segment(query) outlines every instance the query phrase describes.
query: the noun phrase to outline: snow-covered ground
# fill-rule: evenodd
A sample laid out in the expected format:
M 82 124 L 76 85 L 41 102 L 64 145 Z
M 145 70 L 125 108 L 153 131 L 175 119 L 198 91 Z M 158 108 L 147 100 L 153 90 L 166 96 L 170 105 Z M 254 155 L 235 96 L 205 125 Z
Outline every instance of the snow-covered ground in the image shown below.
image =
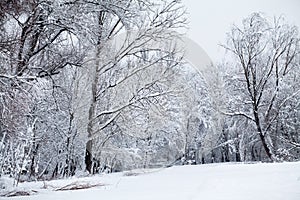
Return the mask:
M 2 199 L 39 200 L 97 200 L 101 199 L 106 200 L 249 200 L 300 200 L 300 162 L 282 163 L 234 164 L 213 164 L 194 166 L 180 166 L 162 169 L 146 170 L 137 170 L 129 172 L 101 175 L 91 177 L 79 178 L 73 178 L 65 180 L 61 180 L 45 182 L 23 183 L 19 184 L 19 189 L 32 190 L 37 193 L 31 196 L 15 197 L 2 197 Z M 104 184 L 104 185 L 87 189 L 67 191 L 54 191 L 55 189 L 60 188 L 71 183 L 75 183 Z

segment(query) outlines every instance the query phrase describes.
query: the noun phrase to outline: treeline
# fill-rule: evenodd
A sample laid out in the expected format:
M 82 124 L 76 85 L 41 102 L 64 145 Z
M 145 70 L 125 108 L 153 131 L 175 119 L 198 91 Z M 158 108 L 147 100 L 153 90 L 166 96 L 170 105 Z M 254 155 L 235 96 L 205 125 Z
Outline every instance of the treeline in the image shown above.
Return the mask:
M 181 36 L 176 32 L 187 26 L 185 11 L 179 1 L 120 0 L 116 1 L 84 0 L 31 0 L 27 1 L 17 0 L 9 1 L 0 1 L 0 176 L 8 175 L 16 179 L 16 183 L 22 180 L 35 180 L 67 177 L 83 171 L 91 173 L 109 172 L 144 167 L 159 167 L 177 164 L 197 164 L 215 162 L 246 161 L 290 161 L 299 159 L 300 136 L 299 81 L 299 44 L 298 29 L 288 25 L 280 18 L 271 23 L 259 14 L 254 14 L 245 20 L 242 27 L 233 27 L 229 35 L 228 44 L 223 46 L 231 53 L 227 63 L 218 66 L 219 71 L 214 84 L 210 85 L 200 73 L 185 63 L 184 53 L 174 42 Z

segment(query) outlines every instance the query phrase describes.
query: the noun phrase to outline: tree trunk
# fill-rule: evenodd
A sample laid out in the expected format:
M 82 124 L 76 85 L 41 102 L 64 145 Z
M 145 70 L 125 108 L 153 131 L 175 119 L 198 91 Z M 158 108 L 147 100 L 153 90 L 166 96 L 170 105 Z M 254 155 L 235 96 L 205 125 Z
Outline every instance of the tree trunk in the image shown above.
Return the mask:
M 89 140 L 86 145 L 85 161 L 86 169 L 91 175 L 93 172 L 92 165 L 93 167 L 92 162 L 92 140 Z
M 94 134 L 94 119 L 96 110 L 97 102 L 97 87 L 99 79 L 97 73 L 98 70 L 100 66 L 100 59 L 99 61 L 101 47 L 99 45 L 96 49 L 95 59 L 95 66 L 93 70 L 93 74 L 89 74 L 93 77 L 91 90 L 92 90 L 90 107 L 89 108 L 88 125 L 87 130 L 88 136 L 88 140 L 86 144 L 86 150 L 85 159 L 86 169 L 89 173 L 93 173 L 93 165 L 92 140 L 91 138 Z
M 93 124 L 93 120 L 95 115 L 96 105 L 96 99 L 97 85 L 98 79 L 96 75 L 92 86 L 92 101 L 89 110 L 89 117 L 88 121 L 89 121 L 87 129 L 88 136 L 88 140 L 86 144 L 86 148 L 85 159 L 86 169 L 89 173 L 93 173 L 92 164 L 93 155 L 92 150 L 93 146 L 91 137 L 93 136 L 93 129 L 94 131 Z
M 261 125 L 260 124 L 260 120 L 258 116 L 258 110 L 256 109 L 254 109 L 254 114 L 256 127 L 261 141 L 264 149 L 266 153 L 266 154 L 268 157 L 272 162 L 274 161 L 274 157 L 272 153 L 271 149 L 267 143 L 265 136 L 262 131 Z

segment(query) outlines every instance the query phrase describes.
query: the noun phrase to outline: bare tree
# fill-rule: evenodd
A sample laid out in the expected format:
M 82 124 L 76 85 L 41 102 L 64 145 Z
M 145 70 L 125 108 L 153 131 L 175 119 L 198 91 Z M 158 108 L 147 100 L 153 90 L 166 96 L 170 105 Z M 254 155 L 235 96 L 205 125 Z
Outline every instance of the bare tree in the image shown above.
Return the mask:
M 162 80 L 166 78 L 170 73 L 171 69 L 175 67 L 182 61 L 172 41 L 178 35 L 175 30 L 185 25 L 184 11 L 178 1 L 163 1 L 159 3 L 155 3 L 151 1 L 105 1 L 72 1 L 67 3 L 72 4 L 72 12 L 78 12 L 82 13 L 74 23 L 74 30 L 80 37 L 79 41 L 89 53 L 85 60 L 85 64 L 78 79 L 78 86 L 77 94 L 82 95 L 82 99 L 78 98 L 74 101 L 78 108 L 75 114 L 76 122 L 81 123 L 80 134 L 87 142 L 85 159 L 86 169 L 92 173 L 93 159 L 93 149 L 98 147 L 92 144 L 96 138 L 104 134 L 104 130 L 117 122 L 118 118 L 135 107 L 144 103 L 148 103 L 162 95 L 166 95 L 171 92 L 163 89 Z M 120 33 L 124 36 L 116 35 Z
M 231 116 L 238 116 L 243 117 L 255 124 L 256 129 L 255 133 L 258 137 L 268 158 L 273 161 L 277 160 L 276 153 L 276 149 L 274 149 L 274 142 L 276 135 L 274 134 L 273 127 L 279 119 L 279 114 L 288 100 L 299 94 L 299 89 L 295 84 L 297 82 L 290 82 L 292 88 L 296 88 L 285 92 L 282 86 L 287 82 L 289 74 L 293 74 L 297 76 L 295 73 L 299 68 L 299 38 L 297 28 L 289 25 L 285 23 L 282 17 L 278 18 L 274 18 L 273 22 L 270 22 L 259 13 L 254 13 L 243 21 L 242 27 L 234 26 L 228 36 L 228 44 L 224 47 L 232 53 L 237 62 L 230 66 L 233 72 L 227 80 L 232 87 L 232 94 L 237 95 L 232 97 L 235 103 L 230 108 L 232 112 L 224 113 Z

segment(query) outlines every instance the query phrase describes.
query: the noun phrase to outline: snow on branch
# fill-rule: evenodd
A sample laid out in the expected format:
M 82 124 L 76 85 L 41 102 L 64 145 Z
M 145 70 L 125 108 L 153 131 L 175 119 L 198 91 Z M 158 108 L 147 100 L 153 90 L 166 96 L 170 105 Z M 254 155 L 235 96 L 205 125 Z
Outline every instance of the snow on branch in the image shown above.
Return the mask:
M 235 112 L 231 113 L 220 111 L 221 113 L 227 116 L 241 116 L 245 117 L 250 120 L 255 122 L 254 118 L 245 113 L 241 112 Z

